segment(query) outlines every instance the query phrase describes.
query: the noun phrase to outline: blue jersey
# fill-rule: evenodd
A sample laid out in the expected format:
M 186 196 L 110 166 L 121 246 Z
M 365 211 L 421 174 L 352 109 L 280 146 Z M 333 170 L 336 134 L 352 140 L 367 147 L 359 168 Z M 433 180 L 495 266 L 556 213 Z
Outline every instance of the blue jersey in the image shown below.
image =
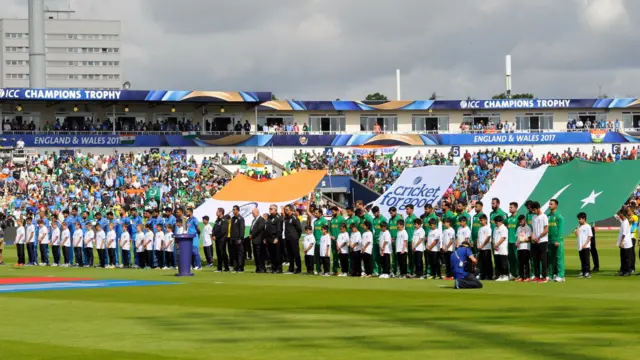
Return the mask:
M 464 279 L 469 273 L 466 271 L 468 259 L 473 255 L 470 249 L 465 246 L 461 246 L 452 253 L 451 258 L 451 266 L 453 274 L 455 279 Z
M 137 217 L 130 217 L 130 231 L 132 239 L 135 239 L 136 233 L 137 235 L 137 225 L 143 224 L 143 221 L 141 217 L 139 216 L 135 216 Z
M 172 215 L 170 215 L 167 219 L 166 217 L 164 223 L 165 225 L 165 229 L 164 229 L 166 232 L 166 225 L 171 225 L 173 230 L 174 227 L 175 229 L 176 221 L 176 217 Z
M 66 223 L 69 230 L 72 235 L 75 230 L 75 222 L 78 220 L 77 217 L 75 217 L 71 215 L 70 215 L 63 221 Z
M 199 246 L 199 239 L 197 234 L 197 230 L 199 225 L 198 221 L 195 217 L 191 216 L 187 221 L 186 225 L 187 229 L 187 233 L 190 234 L 195 235 L 194 239 L 193 240 L 193 246 Z

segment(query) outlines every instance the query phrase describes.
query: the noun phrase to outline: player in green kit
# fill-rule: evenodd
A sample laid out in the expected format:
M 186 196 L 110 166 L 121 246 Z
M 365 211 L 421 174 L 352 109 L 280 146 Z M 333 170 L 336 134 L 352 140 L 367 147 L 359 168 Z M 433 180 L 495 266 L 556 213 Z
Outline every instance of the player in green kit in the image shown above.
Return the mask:
M 412 204 L 408 204 L 405 208 L 406 213 L 407 217 L 405 219 L 405 229 L 407 233 L 408 237 L 408 245 L 407 249 L 408 253 L 408 273 L 411 277 L 414 273 L 414 263 L 412 242 L 413 234 L 415 230 L 415 226 L 414 222 L 418 217 L 414 213 L 414 207 Z
M 548 237 L 549 241 L 548 248 L 548 272 L 549 276 L 553 276 L 555 282 L 565 282 L 564 242 L 563 236 L 564 226 L 564 217 L 557 211 L 558 203 L 557 199 L 551 199 L 549 203 L 549 209 L 546 214 L 548 218 Z
M 452 222 L 454 229 L 457 234 L 457 230 L 461 227 L 461 218 L 465 218 L 467 222 L 467 224 L 471 224 L 471 218 L 469 214 L 466 210 L 466 203 L 464 202 L 456 202 L 455 222 Z
M 345 220 L 347 225 L 347 229 L 351 229 L 354 224 L 356 228 L 360 228 L 360 218 L 356 215 L 353 207 L 349 206 L 346 210 L 347 214 L 347 218 Z M 351 257 L 350 255 L 348 262 L 349 260 L 349 273 L 352 273 L 351 266 Z M 350 248 L 349 251 L 351 251 Z
M 396 238 L 398 231 L 397 222 L 403 219 L 401 215 L 397 213 L 396 207 L 390 207 L 389 210 L 390 217 L 389 224 L 389 230 L 392 240 L 392 244 L 395 244 Z M 397 271 L 397 262 L 395 249 L 392 253 L 392 274 L 396 275 Z
M 505 219 L 509 216 L 500 208 L 500 200 L 497 198 L 493 198 L 491 202 L 491 206 L 492 210 L 489 217 L 490 219 L 490 223 L 492 231 L 496 228 L 495 221 L 494 222 L 495 217 L 500 216 L 503 218 L 501 219 Z
M 474 255 L 478 254 L 477 243 L 478 245 L 478 234 L 481 227 L 483 226 L 480 221 L 480 217 L 483 215 L 487 216 L 483 212 L 483 203 L 480 201 L 476 201 L 475 206 L 475 213 L 473 217 L 471 231 L 472 251 Z M 482 258 L 481 256 L 478 258 L 477 269 L 482 269 Z M 479 278 L 481 274 L 478 274 Z
M 425 232 L 425 239 L 428 238 L 429 233 L 431 230 L 429 223 L 430 220 L 433 219 L 438 223 L 439 219 L 435 213 L 433 208 L 431 204 L 427 204 L 424 208 L 424 214 L 420 217 L 423 221 L 423 228 Z M 427 277 L 430 276 L 430 268 L 428 260 L 428 252 L 426 251 L 424 252 L 425 260 L 425 264 L 424 268 L 426 269 L 425 274 L 426 272 Z
M 374 235 L 373 246 L 373 254 L 374 266 L 373 275 L 376 276 L 380 274 L 381 269 L 380 246 L 379 235 L 380 237 L 381 229 L 380 224 L 384 222 L 385 224 L 387 221 L 387 219 L 381 215 L 380 210 L 378 206 L 374 206 L 371 210 L 373 214 L 373 222 L 372 222 L 374 229 L 373 237 Z
M 532 203 L 533 205 L 533 200 L 528 200 L 525 202 L 525 206 L 527 210 L 526 217 L 526 221 L 528 226 L 532 229 L 532 221 L 534 216 L 534 212 L 531 208 Z M 530 259 L 530 270 L 531 278 L 529 279 L 533 279 L 535 278 L 534 273 L 535 264 L 535 260 L 533 256 L 531 256 Z
M 339 267 L 339 255 L 337 251 L 336 239 L 337 239 L 340 233 L 340 225 L 345 222 L 345 220 L 340 210 L 337 206 L 333 206 L 331 209 L 332 218 L 330 222 L 330 231 L 331 241 L 332 259 L 333 257 L 332 266 L 332 273 L 337 274 Z
M 518 252 L 518 248 L 516 245 L 518 239 L 516 234 L 519 224 L 517 211 L 518 209 L 518 204 L 515 202 L 511 202 L 509 205 L 509 211 L 510 215 L 507 219 L 506 224 L 508 231 L 508 256 L 509 276 L 511 281 L 519 277 Z
M 322 230 L 324 226 L 329 226 L 329 222 L 325 219 L 320 208 L 316 208 L 313 215 L 315 219 L 313 226 L 314 231 L 313 232 L 316 244 L 315 245 L 315 252 L 314 252 L 316 260 L 316 272 L 320 274 L 322 273 L 322 263 L 320 260 L 320 246 L 321 238 L 323 235 Z
M 446 201 L 442 203 L 442 213 L 443 211 L 442 217 L 442 221 L 443 223 L 445 219 L 449 219 L 450 220 L 450 224 L 455 224 L 456 220 L 454 219 L 456 218 L 455 213 L 454 213 L 451 208 L 451 204 L 447 201 Z
M 357 200 L 356 203 L 356 212 L 359 208 L 360 209 L 362 213 L 362 215 L 357 215 L 359 216 L 361 220 L 360 225 L 358 229 L 361 234 L 367 231 L 364 227 L 364 221 L 369 221 L 370 224 L 373 224 L 373 218 L 366 209 L 363 201 L 361 200 Z

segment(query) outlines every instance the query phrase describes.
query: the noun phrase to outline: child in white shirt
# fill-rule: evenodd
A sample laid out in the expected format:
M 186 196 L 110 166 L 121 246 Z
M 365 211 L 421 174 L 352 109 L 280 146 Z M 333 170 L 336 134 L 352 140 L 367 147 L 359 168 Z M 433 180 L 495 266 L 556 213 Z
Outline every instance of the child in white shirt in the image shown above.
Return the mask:
M 361 263 L 362 258 L 361 253 L 361 247 L 362 239 L 357 224 L 353 223 L 351 226 L 351 231 L 349 243 L 349 247 L 351 251 L 350 255 L 351 261 L 351 276 L 358 277 L 362 276 Z
M 497 278 L 496 281 L 501 282 L 509 281 L 508 272 L 508 229 L 504 224 L 504 220 L 502 216 L 499 215 L 494 218 L 495 227 L 493 231 L 493 243 L 494 255 L 496 263 L 496 274 Z
M 368 278 L 372 276 L 373 270 L 372 252 L 373 244 L 373 235 L 371 231 L 372 225 L 367 219 L 362 224 L 365 230 L 362 234 L 362 239 L 361 237 L 362 245 L 362 258 L 365 272 L 362 276 Z
M 413 234 L 412 240 L 413 252 L 413 262 L 415 269 L 415 278 L 422 279 L 424 275 L 424 269 L 423 256 L 425 249 L 425 232 L 422 226 L 422 219 L 418 218 L 414 220 L 414 228 L 416 229 Z
M 17 265 L 21 267 L 25 265 L 25 247 L 26 241 L 25 230 L 22 219 L 18 218 L 16 223 L 17 227 L 16 236 L 16 245 L 18 258 Z
M 516 231 L 516 245 L 518 249 L 519 278 L 514 281 L 518 282 L 530 282 L 530 251 L 532 231 L 528 224 L 527 224 L 525 215 L 519 215 L 518 218 L 519 225 Z
M 478 232 L 477 244 L 479 252 L 480 276 L 480 280 L 493 280 L 493 264 L 491 248 L 491 241 L 492 233 L 491 228 L 488 224 L 488 220 L 485 214 L 479 216 L 481 227 Z
M 98 253 L 99 263 L 99 267 L 106 268 L 107 263 L 106 254 L 106 235 L 102 228 L 100 224 L 95 225 L 96 230 L 95 237 L 96 249 Z
M 38 243 L 40 251 L 41 259 L 40 266 L 49 266 L 49 232 L 42 219 L 39 219 L 37 223 L 39 227 L 38 230 Z
M 408 242 L 408 235 L 404 226 L 405 224 L 403 219 L 397 221 L 397 231 L 395 247 L 396 255 L 396 260 L 400 273 L 400 278 L 402 279 L 406 278 L 407 272 L 407 264 Z
M 467 225 L 467 218 L 463 216 L 460 216 L 459 220 L 460 222 L 460 226 L 457 231 L 456 236 L 456 249 L 461 246 L 463 242 L 468 241 L 466 242 L 470 242 L 471 235 L 471 231 Z
M 159 269 L 165 269 L 164 260 L 164 234 L 162 230 L 162 224 L 156 224 L 156 231 L 154 237 L 154 251 L 156 263 L 157 267 L 152 267 Z
M 153 257 L 154 235 L 152 229 L 152 224 L 146 224 L 144 235 L 145 263 L 145 268 L 153 268 L 154 264 Z
M 174 247 L 173 226 L 169 224 L 165 225 L 166 230 L 165 234 L 164 245 L 165 266 L 167 269 L 171 269 L 175 268 Z
M 629 220 L 627 218 L 627 214 L 625 210 L 620 210 L 615 217 L 620 223 L 617 245 L 620 250 L 620 260 L 621 264 L 619 273 L 616 275 L 621 276 L 630 276 L 631 274 L 630 264 L 633 253 L 633 245 L 630 230 Z
M 145 268 L 146 262 L 145 239 L 145 233 L 143 230 L 143 225 L 138 223 L 137 228 L 135 242 L 136 249 L 137 265 L 140 268 Z
M 60 247 L 61 243 L 60 230 L 57 221 L 52 219 L 51 226 L 51 242 L 53 258 L 53 262 L 52 266 L 56 267 L 60 265 Z
M 456 247 L 455 230 L 451 226 L 451 219 L 446 217 L 443 221 L 444 227 L 441 234 L 441 250 L 444 254 L 445 272 L 445 280 L 453 280 L 453 274 L 451 264 L 451 256 Z
M 95 235 L 93 229 L 93 224 L 87 224 L 87 230 L 84 234 L 84 257 L 86 261 L 84 264 L 85 267 L 94 267 L 94 255 L 93 251 L 95 240 Z
M 591 242 L 593 235 L 591 228 L 587 223 L 587 217 L 586 213 L 582 212 L 577 215 L 579 225 L 574 231 L 577 237 L 577 243 L 580 261 L 581 263 L 581 272 L 579 276 L 581 278 L 590 278 L 590 256 Z
M 70 231 L 66 222 L 62 222 L 61 244 L 63 251 L 63 258 L 65 267 L 69 267 L 70 265 L 71 253 L 73 250 Z
M 329 233 L 329 227 L 325 224 L 322 228 L 322 235 L 320 241 L 320 256 L 323 266 L 323 276 L 330 276 L 330 255 L 331 241 Z
M 381 230 L 379 239 L 380 247 L 380 258 L 382 269 L 382 273 L 379 278 L 386 279 L 390 278 L 390 270 L 391 256 L 393 252 L 393 248 L 392 239 L 389 231 L 387 222 L 381 222 L 380 225 Z
M 122 261 L 121 267 L 130 268 L 130 259 L 131 239 L 130 235 L 128 231 L 127 226 L 122 226 L 123 231 L 120 235 L 119 243 L 121 251 Z
M 26 218 L 26 227 L 25 231 L 26 235 L 25 240 L 26 238 L 26 249 L 28 257 L 28 266 L 32 266 L 36 265 L 36 251 L 35 226 L 31 217 Z
M 109 223 L 108 227 L 109 229 L 106 235 L 106 246 L 109 260 L 109 264 L 108 268 L 115 268 L 116 262 L 116 252 L 117 242 L 115 228 L 115 223 Z
M 313 235 L 313 229 L 309 224 L 305 228 L 305 235 L 303 240 L 303 244 L 304 258 L 307 271 L 307 275 L 314 275 L 314 269 L 313 271 L 315 260 L 314 262 L 315 239 Z
M 440 231 L 437 226 L 437 219 L 430 219 L 428 224 L 430 228 L 429 234 L 427 236 L 427 242 L 426 249 L 428 257 L 428 262 L 430 270 L 430 277 L 427 279 L 442 279 L 441 272 L 440 259 L 439 255 L 441 244 L 441 239 L 442 235 Z
M 84 261 L 83 256 L 84 258 L 83 250 L 84 234 L 81 223 L 79 221 L 75 223 L 75 230 L 73 234 L 73 238 L 72 243 L 74 253 L 75 263 L 77 267 L 84 267 Z
M 349 250 L 349 246 L 350 238 L 347 232 L 347 227 L 345 223 L 340 223 L 340 232 L 336 241 L 336 252 L 338 253 L 341 270 L 341 274 L 338 276 L 344 277 L 348 276 Z

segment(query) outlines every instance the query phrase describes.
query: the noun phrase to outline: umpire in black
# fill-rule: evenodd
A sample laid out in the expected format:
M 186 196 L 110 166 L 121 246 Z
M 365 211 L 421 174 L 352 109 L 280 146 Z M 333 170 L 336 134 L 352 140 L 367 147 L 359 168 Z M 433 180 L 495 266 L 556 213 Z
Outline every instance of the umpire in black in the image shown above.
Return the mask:
M 272 273 L 282 273 L 282 261 L 280 249 L 280 242 L 282 235 L 282 219 L 278 213 L 277 206 L 272 204 L 269 208 L 269 215 L 266 221 L 265 228 L 265 235 L 272 265 Z
M 287 205 L 284 209 L 285 217 L 283 223 L 284 230 L 283 230 L 288 254 L 289 254 L 290 263 L 288 271 L 290 273 L 301 274 L 301 260 L 299 250 L 299 240 L 302 234 L 302 226 L 291 205 Z
M 254 208 L 252 211 L 252 215 L 254 218 L 251 225 L 249 238 L 253 246 L 253 253 L 255 261 L 256 273 L 266 273 L 265 258 L 264 260 L 263 254 L 265 253 L 263 247 L 266 246 L 266 240 L 264 239 L 265 229 L 265 219 L 262 217 L 258 208 Z
M 216 214 L 217 217 L 213 227 L 213 240 L 215 244 L 217 257 L 218 258 L 217 271 L 219 272 L 223 271 L 223 265 L 225 273 L 229 271 L 229 260 L 227 252 L 228 232 L 228 222 L 224 215 L 224 208 L 218 208 Z
M 244 246 L 243 242 L 245 231 L 245 222 L 243 217 L 239 213 L 239 206 L 234 205 L 232 211 L 233 215 L 230 220 L 231 224 L 229 234 L 230 240 L 235 250 L 234 253 L 235 256 L 234 261 L 234 270 L 237 272 L 244 272 Z

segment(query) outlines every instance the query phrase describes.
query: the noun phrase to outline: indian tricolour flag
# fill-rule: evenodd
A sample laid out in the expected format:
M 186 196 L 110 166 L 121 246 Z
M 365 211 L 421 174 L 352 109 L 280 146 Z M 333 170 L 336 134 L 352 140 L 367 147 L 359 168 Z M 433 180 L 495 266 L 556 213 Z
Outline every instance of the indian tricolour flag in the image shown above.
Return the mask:
M 197 134 L 195 131 L 184 131 L 186 132 L 182 132 L 182 136 L 188 138 L 195 138 Z
M 120 136 L 120 144 L 133 144 L 135 141 L 135 134 L 127 133 L 122 133 L 118 136 Z
M 512 163 L 506 162 L 490 189 L 483 197 L 487 214 L 491 199 L 496 198 L 500 200 L 502 209 L 507 212 L 511 201 L 519 204 L 519 213 L 525 213 L 524 202 L 530 200 L 539 202 L 544 212 L 548 210 L 550 199 L 558 199 L 558 210 L 565 218 L 564 234 L 568 235 L 577 227 L 577 213 L 586 212 L 589 223 L 606 219 L 614 215 L 627 200 L 638 184 L 640 179 L 640 161 L 621 161 L 612 163 L 592 162 L 576 159 L 569 163 L 557 166 L 544 165 L 532 170 L 519 167 Z

